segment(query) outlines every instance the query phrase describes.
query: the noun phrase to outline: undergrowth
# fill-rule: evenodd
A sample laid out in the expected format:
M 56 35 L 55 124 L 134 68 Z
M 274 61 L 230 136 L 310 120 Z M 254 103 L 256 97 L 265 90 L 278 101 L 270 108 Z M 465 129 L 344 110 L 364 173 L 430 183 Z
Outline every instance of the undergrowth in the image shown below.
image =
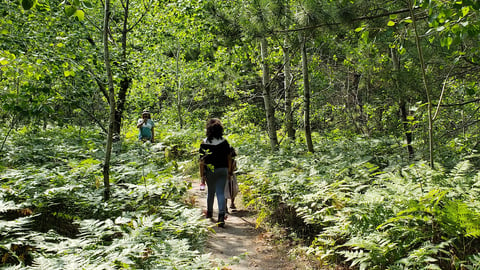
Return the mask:
M 285 143 L 275 155 L 266 150 L 263 154 L 247 152 L 240 165 L 248 171 L 240 180 L 243 193 L 248 204 L 259 211 L 258 223 L 278 224 L 286 228 L 292 240 L 302 239 L 303 244 L 296 252 L 300 250 L 326 265 L 335 265 L 355 269 L 478 269 L 480 254 L 480 216 L 478 198 L 480 194 L 480 174 L 476 172 L 475 165 L 466 153 L 464 158 L 457 154 L 457 165 L 451 168 L 443 167 L 440 161 L 433 170 L 421 160 L 409 161 L 402 144 L 396 138 L 381 138 L 377 139 L 354 137 L 350 139 L 332 133 L 316 138 L 316 153 L 308 153 L 303 145 L 296 142 Z M 449 157 L 449 165 L 454 157 Z
M 454 150 L 451 143 L 438 150 L 440 154 L 452 154 L 443 162 L 437 160 L 435 168 L 430 168 L 422 159 L 410 160 L 402 142 L 394 137 L 366 138 L 334 131 L 327 134 L 314 134 L 315 153 L 307 153 L 301 137 L 295 141 L 284 140 L 277 152 L 270 151 L 265 134 L 250 125 L 247 129 L 237 127 L 227 130 L 227 138 L 237 150 L 238 178 L 244 206 L 257 211 L 257 226 L 271 225 L 280 226 L 289 238 L 300 245 L 290 251 L 292 256 L 302 253 L 324 265 L 349 269 L 480 269 L 480 214 L 479 210 L 480 182 L 477 157 L 471 149 Z M 213 269 L 211 259 L 202 253 L 207 227 L 198 210 L 190 208 L 183 197 L 191 185 L 184 178 L 198 177 L 197 152 L 204 130 L 160 131 L 156 145 L 139 145 L 131 132 L 114 146 L 114 159 L 112 163 L 112 199 L 107 202 L 102 201 L 102 183 L 101 166 L 103 155 L 103 137 L 92 131 L 72 129 L 39 131 L 21 130 L 8 141 L 0 169 L 1 194 L 0 203 L 0 256 L 2 265 L 12 268 L 45 269 L 78 267 L 92 269 Z
M 93 131 L 71 128 L 41 131 L 24 128 L 13 135 L 6 145 L 0 173 L 1 190 L 0 201 L 0 265 L 9 269 L 212 269 L 212 259 L 202 253 L 208 228 L 199 211 L 184 203 L 185 195 L 190 186 L 183 176 L 178 164 L 182 162 L 177 156 L 166 155 L 166 150 L 175 148 L 161 144 L 156 145 L 142 144 L 128 139 L 115 143 L 112 164 L 112 195 L 109 201 L 102 201 L 102 183 L 101 165 L 103 161 L 104 142 L 101 135 Z

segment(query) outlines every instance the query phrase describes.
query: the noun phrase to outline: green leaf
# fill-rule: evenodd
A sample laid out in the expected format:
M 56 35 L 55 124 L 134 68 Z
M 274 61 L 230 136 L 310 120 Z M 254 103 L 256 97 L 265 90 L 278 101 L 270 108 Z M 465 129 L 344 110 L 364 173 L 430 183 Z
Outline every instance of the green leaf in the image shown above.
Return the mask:
M 24 10 L 28 10 L 32 8 L 33 7 L 35 3 L 34 0 L 22 0 L 22 3 L 21 3 Z
M 75 7 L 71 5 L 67 5 L 66 7 L 65 5 L 65 12 L 68 17 L 69 17 L 75 14 L 76 10 L 77 10 L 76 7 Z
M 66 70 L 65 72 L 64 70 L 64 75 L 65 77 L 74 76 L 75 74 L 75 72 L 73 71 Z
M 74 15 L 81 21 L 83 21 L 85 16 L 85 13 L 81 10 L 77 9 L 79 10 L 76 10 Z
M 93 8 L 93 6 L 91 2 L 89 1 L 82 1 L 81 3 L 84 7 L 89 9 Z
M 364 32 L 363 32 L 361 36 L 362 36 L 363 41 L 366 43 L 368 42 L 369 32 L 370 31 L 366 31 Z
M 364 29 L 363 25 L 362 27 L 359 27 L 355 29 L 355 32 L 359 32 L 363 30 Z
M 447 37 L 447 48 L 451 48 L 449 47 L 451 46 L 453 42 L 453 38 L 451 37 Z
M 466 91 L 467 95 L 471 96 L 475 95 L 475 89 L 470 87 L 465 89 L 467 90 Z
M 465 7 L 462 7 L 462 14 L 464 18 L 469 12 L 469 9 L 471 9 L 467 6 L 463 6 Z
M 393 21 L 389 21 L 387 24 L 387 26 L 394 26 L 395 24 L 395 22 Z

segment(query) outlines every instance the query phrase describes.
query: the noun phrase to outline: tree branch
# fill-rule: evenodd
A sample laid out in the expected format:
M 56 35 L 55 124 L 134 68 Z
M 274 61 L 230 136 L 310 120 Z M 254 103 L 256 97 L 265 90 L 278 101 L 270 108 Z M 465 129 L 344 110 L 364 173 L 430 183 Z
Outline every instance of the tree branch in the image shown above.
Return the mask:
M 463 103 L 446 104 L 433 104 L 431 105 L 442 107 L 449 107 L 462 106 L 472 103 L 479 102 L 480 100 L 480 98 L 478 98 L 473 100 L 462 102 Z
M 90 117 L 93 121 L 97 123 L 98 126 L 107 134 L 108 134 L 108 131 L 100 121 L 94 115 L 94 114 L 81 106 L 77 104 L 76 105 L 76 106 Z
M 370 20 L 383 17 L 387 17 L 391 15 L 404 13 L 409 12 L 409 8 L 405 9 L 394 11 L 372 16 L 364 16 L 352 19 L 351 22 L 357 21 Z M 281 33 L 296 32 L 301 31 L 310 30 L 326 26 L 332 26 L 339 25 L 342 23 L 324 23 L 326 24 L 322 24 L 314 25 L 300 28 L 284 30 L 273 31 L 276 32 Z M 418 9 L 417 7 L 413 10 Z
M 152 1 L 149 1 L 148 5 L 146 4 L 144 4 L 144 6 L 145 10 L 137 21 L 133 23 L 131 27 L 129 27 L 127 31 L 129 32 L 133 30 L 143 19 L 145 16 L 149 11 L 151 7 Z

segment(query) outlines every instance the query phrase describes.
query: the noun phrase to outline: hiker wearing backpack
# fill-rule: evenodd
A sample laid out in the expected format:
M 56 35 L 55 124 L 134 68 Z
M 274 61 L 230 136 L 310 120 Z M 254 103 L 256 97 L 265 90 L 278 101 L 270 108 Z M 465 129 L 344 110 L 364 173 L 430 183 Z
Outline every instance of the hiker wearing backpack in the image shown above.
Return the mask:
M 225 226 L 226 203 L 225 198 L 225 188 L 228 178 L 233 174 L 233 170 L 231 166 L 231 148 L 228 142 L 223 136 L 223 126 L 220 120 L 216 118 L 214 118 L 207 121 L 206 130 L 206 137 L 202 142 L 199 149 L 200 155 L 200 175 L 202 184 L 207 184 L 207 209 L 206 218 L 212 218 L 213 214 L 213 206 L 215 194 L 217 198 L 218 210 L 218 226 L 223 227 Z

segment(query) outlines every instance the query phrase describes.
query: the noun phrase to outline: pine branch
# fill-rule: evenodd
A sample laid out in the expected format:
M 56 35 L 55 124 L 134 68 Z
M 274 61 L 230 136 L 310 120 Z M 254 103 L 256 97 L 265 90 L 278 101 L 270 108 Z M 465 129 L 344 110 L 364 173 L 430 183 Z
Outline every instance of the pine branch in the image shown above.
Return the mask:
M 391 15 L 404 13 L 409 12 L 409 8 L 405 9 L 389 12 L 371 16 L 364 16 L 352 19 L 351 22 L 353 22 L 371 20 L 384 17 L 388 17 Z M 282 30 L 278 30 L 272 32 L 283 33 L 296 32 L 315 29 L 327 26 L 334 26 L 339 25 L 342 23 L 335 22 L 334 23 L 330 23 L 320 24 L 304 27 L 294 29 Z

